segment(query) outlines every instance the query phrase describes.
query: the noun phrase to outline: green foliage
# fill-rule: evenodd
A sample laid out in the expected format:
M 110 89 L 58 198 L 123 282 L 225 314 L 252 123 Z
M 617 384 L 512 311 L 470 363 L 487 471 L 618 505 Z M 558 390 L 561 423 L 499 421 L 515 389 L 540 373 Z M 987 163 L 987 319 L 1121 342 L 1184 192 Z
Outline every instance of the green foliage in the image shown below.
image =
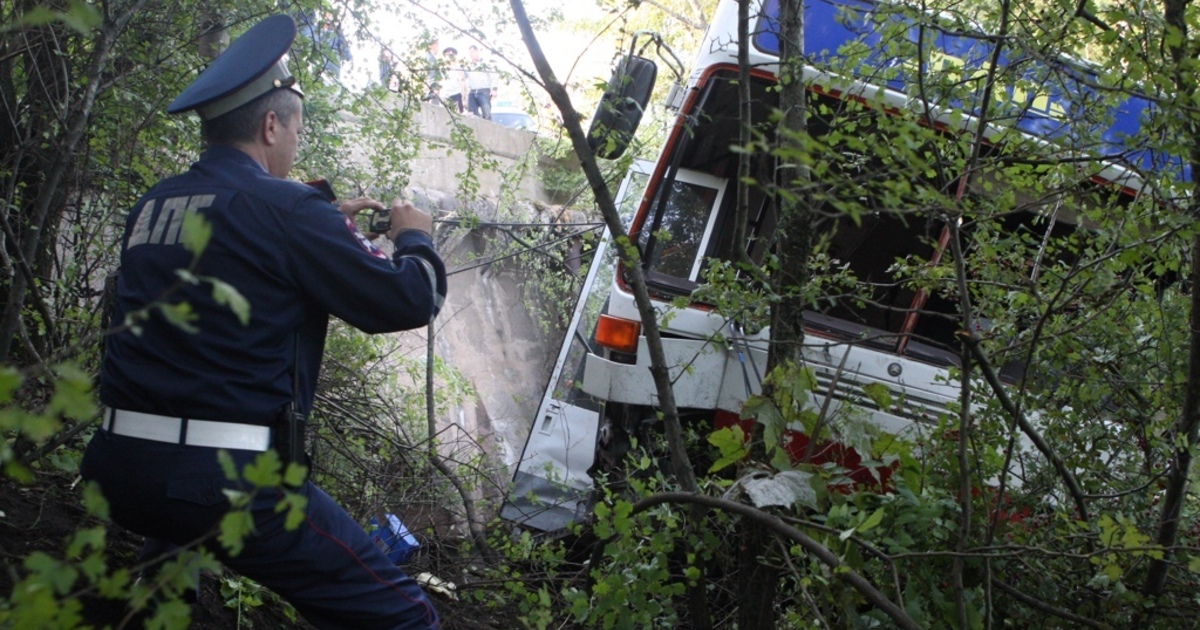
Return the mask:
M 21 399 L 17 398 L 21 387 L 30 383 L 25 375 L 11 368 L 0 369 L 0 432 L 36 443 L 43 443 L 60 431 L 63 419 L 82 421 L 91 417 L 95 411 L 95 404 L 90 395 L 91 389 L 91 377 L 72 364 L 64 363 L 48 372 L 53 378 L 48 399 L 40 411 L 28 411 L 23 408 Z M 0 451 L 0 464 L 7 476 L 20 480 L 31 480 L 31 473 L 12 449 L 12 442 L 6 441 Z
M 19 348 L 0 361 L 0 465 L 9 477 L 29 480 L 46 466 L 75 470 L 82 441 L 91 434 L 79 423 L 96 421 L 95 394 L 91 389 L 102 334 L 101 278 L 117 265 L 119 229 L 126 211 L 152 183 L 185 169 L 202 147 L 194 118 L 162 116 L 163 104 L 182 89 L 205 63 L 194 46 L 199 20 L 216 17 L 236 35 L 246 24 L 280 8 L 265 1 L 200 7 L 186 1 L 140 6 L 116 3 L 102 16 L 89 4 L 71 1 L 53 11 L 39 7 L 21 14 L 21 21 L 0 26 L 0 35 L 23 29 L 37 36 L 11 37 L 13 63 L 4 65 L 4 98 L 20 113 L 5 136 L 3 172 L 6 222 L 19 237 L 8 239 L 12 276 L 38 278 L 27 298 L 4 290 L 23 327 L 4 332 Z M 312 430 L 324 478 L 336 494 L 358 515 L 415 496 L 436 507 L 448 504 L 446 489 L 413 452 L 435 439 L 426 433 L 422 362 L 388 363 L 397 347 L 347 341 L 334 331 Z M 424 143 L 414 131 L 417 108 L 404 94 L 352 93 L 322 77 L 322 51 L 298 41 L 289 64 L 306 89 L 306 124 L 297 176 L 328 176 L 346 199 L 358 194 L 399 195 L 409 184 L 410 163 Z M 22 586 L 0 602 L 0 626 L 68 628 L 78 624 L 79 597 L 94 593 L 154 610 L 147 627 L 185 627 L 189 608 L 177 598 L 189 585 L 172 586 L 195 567 L 216 568 L 211 557 L 186 551 L 158 583 L 133 585 L 129 569 L 108 567 L 96 543 L 104 530 L 83 529 L 65 557 L 43 551 L 24 564 Z M 228 279 L 197 275 L 193 267 L 177 271 L 178 287 L 211 285 L 212 299 L 248 324 L 251 306 Z M 298 484 L 304 472 L 263 459 L 244 472 L 251 487 L 288 487 Z M 444 415 L 472 395 L 464 378 L 439 361 L 437 413 Z M 199 325 L 197 310 L 172 292 L 150 307 L 186 332 Z M 253 525 L 244 511 L 233 510 L 214 535 L 235 552 Z M 184 246 L 198 258 L 211 236 L 211 228 L 196 215 L 187 215 L 182 235 Z M 479 458 L 458 462 L 467 492 L 477 492 L 494 474 Z M 292 527 L 303 517 L 303 497 L 286 491 L 278 508 Z M 477 196 L 479 169 L 498 169 L 492 160 L 470 159 L 473 170 L 463 175 L 464 191 Z M 481 156 L 481 147 L 464 125 L 458 125 L 453 147 Z M 107 518 L 98 489 L 85 483 L 82 493 L 97 505 L 97 517 Z M 137 332 L 149 310 L 112 325 Z M 367 5 L 353 1 L 338 8 L 366 20 Z M 350 414 L 338 406 L 347 391 L 360 406 Z M 238 506 L 246 505 L 254 491 L 229 497 Z M 301 3 L 288 10 L 313 10 L 318 3 Z M 366 146 L 367 164 L 351 153 Z M 51 207 L 50 217 L 36 217 L 36 208 Z M 345 123 L 346 112 L 358 117 L 353 125 Z M 401 478 L 390 475 L 399 469 L 412 474 Z M 78 145 L 68 142 L 80 130 Z
M 269 604 L 281 607 L 286 618 L 293 623 L 297 621 L 297 613 L 295 608 L 280 599 L 278 595 L 244 576 L 225 575 L 220 578 L 219 592 L 224 602 L 225 607 L 236 611 L 236 628 L 251 628 L 255 626 L 248 617 L 249 611 Z
M 493 604 L 507 604 L 515 606 L 523 622 L 528 628 L 542 630 L 554 627 L 555 620 L 561 617 L 561 600 L 546 582 L 546 577 L 555 575 L 570 566 L 566 559 L 566 550 L 564 545 L 550 541 L 535 540 L 529 532 L 522 532 L 514 536 L 493 536 L 492 547 L 505 559 L 494 568 L 496 575 L 503 585 L 502 596 L 494 592 L 476 593 L 476 597 L 489 599 Z
M 19 15 L 14 23 L 0 25 L 0 32 L 11 30 L 15 31 L 21 29 L 38 27 L 60 22 L 80 33 L 86 35 L 100 25 L 102 17 L 95 7 L 81 0 L 70 0 L 66 11 L 54 10 L 46 6 L 37 5 Z
M 496 546 L 506 553 L 505 567 L 529 565 L 531 570 L 523 573 L 503 568 L 508 600 L 517 604 L 529 628 L 550 628 L 569 620 L 584 627 L 625 629 L 669 627 L 678 621 L 674 600 L 683 594 L 685 585 L 699 577 L 693 564 L 702 551 L 688 552 L 687 566 L 682 568 L 677 563 L 683 522 L 680 513 L 670 508 L 631 518 L 629 501 L 614 498 L 612 503 L 597 503 L 592 529 L 603 539 L 602 566 L 590 567 L 587 588 L 570 584 L 548 585 L 536 577 L 578 570 L 564 555 L 563 545 L 531 540 L 528 532 Z M 698 551 L 716 539 L 694 540 Z
M 769 504 L 778 516 L 833 551 L 843 565 L 881 588 L 923 627 L 1068 627 L 1044 611 L 1055 608 L 1117 626 L 1169 627 L 1195 615 L 1200 511 L 1186 500 L 1174 550 L 1156 545 L 1163 480 L 1178 447 L 1193 447 L 1174 425 L 1186 401 L 1191 288 L 1179 285 L 1195 234 L 1193 215 L 1175 210 L 1183 194 L 1165 174 L 1128 200 L 1078 186 L 1096 175 L 1088 136 L 1055 146 L 1030 146 L 1003 133 L 1004 121 L 1042 88 L 1027 76 L 999 76 L 989 99 L 1001 142 L 979 153 L 976 135 L 943 136 L 964 122 L 953 112 L 932 124 L 915 106 L 910 116 L 870 117 L 874 96 L 836 112 L 816 103 L 809 114 L 839 121 L 824 135 L 784 129 L 774 150 L 763 135 L 738 152 L 768 151 L 810 175 L 769 191 L 780 200 L 805 203 L 824 220 L 862 226 L 883 212 L 910 226 L 923 219 L 954 223 L 959 252 L 896 258 L 885 282 L 857 273 L 818 239 L 804 286 L 772 287 L 746 280 L 780 272 L 772 255 L 757 270 L 734 260 L 711 263 L 696 298 L 754 331 L 767 325 L 771 305 L 794 295 L 814 310 L 863 310 L 887 290 L 925 293 L 945 305 L 951 350 L 973 333 L 992 367 L 1020 366 L 1006 376 L 1013 407 L 1001 406 L 975 358 L 945 373 L 957 399 L 935 409 L 877 382 L 838 393 L 841 410 L 822 406 L 834 392 L 808 366 L 788 363 L 767 377 L 772 395 L 751 400 L 742 414 L 757 421 L 755 435 L 733 428 L 710 434 L 691 426 L 696 445 L 714 462 L 701 482 L 707 493 L 748 493 L 754 480 L 802 479 L 813 495 L 792 505 Z M 20 239 L 46 234 L 28 263 L 40 282 L 29 299 L 17 297 L 23 346 L 0 370 L 0 463 L 9 477 L 28 479 L 55 456 L 66 467 L 78 454 L 70 441 L 39 462 L 26 455 L 96 414 L 89 381 L 97 345 L 72 356 L 72 345 L 99 330 L 95 280 L 116 263 L 111 229 L 147 185 L 184 167 L 199 146 L 193 122 L 156 115 L 203 63 L 191 47 L 197 7 L 183 1 L 143 7 L 90 75 L 100 17 L 90 5 L 73 1 L 61 12 L 38 7 L 4 30 L 56 27 L 39 41 L 64 42 L 63 48 L 12 56 L 5 95 L 35 133 L 1 151 L 25 162 L 4 162 L 6 214 Z M 517 606 L 528 627 L 654 628 L 685 624 L 684 589 L 703 582 L 717 611 L 729 610 L 739 531 L 735 518 L 716 512 L 693 524 L 677 506 L 633 514 L 634 501 L 674 485 L 656 467 L 661 450 L 636 443 L 626 480 L 598 501 L 595 521 L 575 533 L 604 538 L 604 556 L 594 567 L 571 560 L 566 546 L 522 535 L 494 540 L 508 560 L 493 569 L 505 588 L 477 596 Z M 321 481 L 360 513 L 407 498 L 447 505 L 446 489 L 429 482 L 414 454 L 429 445 L 419 359 L 387 365 L 397 347 L 344 329 L 335 324 L 312 426 Z M 1048 58 L 1057 50 L 1096 58 L 1094 116 L 1136 87 L 1162 97 L 1128 147 L 1190 154 L 1196 55 L 1171 60 L 1162 51 L 1191 37 L 1140 6 L 1107 4 L 1090 7 L 1097 19 L 1120 28 L 1099 29 L 1071 3 L 978 3 L 927 7 L 953 28 L 1006 25 L 1016 53 Z M 21 560 L 20 581 L 0 604 L 0 625 L 17 628 L 77 627 L 84 592 L 155 609 L 150 627 L 186 627 L 188 609 L 179 599 L 195 568 L 217 566 L 208 554 L 187 552 L 168 564 L 155 584 L 137 584 L 105 554 L 107 530 L 88 522 L 64 542 L 63 552 L 36 551 Z M 302 47 L 296 67 L 309 94 L 303 170 L 382 197 L 406 188 L 418 147 L 405 94 L 354 94 L 321 80 L 323 63 Z M 881 627 L 890 621 L 799 546 L 773 550 L 766 560 L 787 568 L 779 581 L 781 618 L 795 627 Z M 961 99 L 981 81 L 936 64 L 907 33 L 890 26 L 882 40 L 888 56 L 926 61 L 921 90 L 933 99 Z M 797 461 L 788 445 L 792 435 L 852 446 L 875 476 L 894 468 L 889 484 L 852 484 L 846 461 Z M 548 258 L 504 235 L 494 248 L 543 279 L 540 298 L 556 303 L 575 289 Z M 60 61 L 65 73 L 45 83 L 75 96 L 102 85 L 90 113 L 44 98 L 25 59 Z M 238 474 L 258 488 L 295 486 L 304 472 L 266 457 Z M 438 361 L 436 414 L 444 414 L 473 395 L 462 376 Z M 180 283 L 212 285 L 213 299 L 247 322 L 251 306 L 226 280 L 183 272 Z M 902 436 L 871 429 L 853 406 L 903 410 L 919 420 Z M 1150 562 L 1160 558 L 1174 563 L 1166 596 L 1151 600 L 1138 592 Z M 243 612 L 265 603 L 259 586 L 227 579 L 221 585 L 230 605 Z M 235 509 L 222 524 L 218 540 L 235 551 L 253 527 L 245 512 Z M 164 301 L 154 308 L 184 330 L 195 329 L 197 314 L 187 303 Z M 1077 476 L 1092 518 L 1083 520 L 1050 453 Z M 698 42 L 692 26 L 663 20 L 650 25 L 684 48 Z M 578 173 L 563 168 L 544 176 L 550 188 L 566 195 L 579 187 Z M 269 2 L 223 7 L 231 24 L 276 8 Z M 59 147 L 68 184 L 51 191 L 42 173 L 58 172 L 45 147 Z M 480 196 L 479 171 L 495 165 L 474 161 L 462 178 L 463 194 Z M 93 516 L 104 520 L 107 510 L 97 487 L 86 483 L 80 491 Z M 209 236 L 201 222 L 189 222 L 184 243 L 198 256 Z M 1051 453 L 1038 452 L 1016 422 L 1018 413 L 1032 421 Z M 68 146 L 65 121 L 91 119 L 81 144 Z M 866 64 L 867 48 L 848 46 L 842 76 Z M 278 508 L 294 527 L 304 503 L 287 492 Z M 457 150 L 480 150 L 464 126 L 454 126 L 450 142 Z M 666 119 L 655 119 L 642 126 L 642 140 L 653 146 Z M 517 237 L 544 247 L 558 236 L 548 230 Z M 366 167 L 344 158 L 357 146 L 369 147 Z M 1066 222 L 1086 227 L 1053 239 L 1043 237 Z M 63 211 L 36 225 L 32 211 L 41 206 Z M 958 197 L 953 191 L 961 173 L 972 173 L 971 187 Z M 483 487 L 488 474 L 465 474 L 470 491 Z M 340 122 L 343 110 L 359 117 L 359 133 Z M 1013 231 L 1012 218 L 1023 210 L 1037 215 Z M 587 579 L 565 584 L 554 578 L 577 572 Z M 900 64 L 878 70 L 881 78 L 899 75 Z M 244 506 L 252 494 L 234 494 L 230 501 Z M 531 155 L 514 171 L 538 167 Z M 462 472 L 481 462 L 457 462 Z

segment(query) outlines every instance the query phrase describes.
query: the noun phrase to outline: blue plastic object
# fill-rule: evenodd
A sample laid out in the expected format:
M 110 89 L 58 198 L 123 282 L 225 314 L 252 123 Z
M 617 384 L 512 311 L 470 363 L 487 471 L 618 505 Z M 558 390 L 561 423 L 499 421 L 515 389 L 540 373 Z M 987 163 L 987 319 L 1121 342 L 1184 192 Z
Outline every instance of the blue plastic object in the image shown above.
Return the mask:
M 370 519 L 370 528 L 368 532 L 372 539 L 385 555 L 397 565 L 405 564 L 421 545 L 396 515 L 388 513 L 375 516 Z M 387 524 L 381 527 L 381 521 Z

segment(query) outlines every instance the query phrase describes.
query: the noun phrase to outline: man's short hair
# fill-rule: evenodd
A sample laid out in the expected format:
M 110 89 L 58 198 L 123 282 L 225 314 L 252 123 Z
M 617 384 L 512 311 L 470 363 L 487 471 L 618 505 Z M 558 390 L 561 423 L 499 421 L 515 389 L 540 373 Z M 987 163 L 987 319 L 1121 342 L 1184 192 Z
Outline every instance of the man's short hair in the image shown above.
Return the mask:
M 252 142 L 259 132 L 262 119 L 268 111 L 274 111 L 285 126 L 302 107 L 302 98 L 291 89 L 276 89 L 219 117 L 202 122 L 202 137 L 207 145 L 226 145 L 241 142 Z

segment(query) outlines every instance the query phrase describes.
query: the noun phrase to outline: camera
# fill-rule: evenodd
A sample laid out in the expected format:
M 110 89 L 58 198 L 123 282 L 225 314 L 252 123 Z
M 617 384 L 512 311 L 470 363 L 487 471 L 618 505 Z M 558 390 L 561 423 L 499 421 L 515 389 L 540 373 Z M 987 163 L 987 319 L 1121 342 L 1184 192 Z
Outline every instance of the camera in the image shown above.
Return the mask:
M 387 208 L 372 211 L 369 221 L 369 232 L 380 234 L 386 234 L 391 228 L 391 223 L 390 210 Z

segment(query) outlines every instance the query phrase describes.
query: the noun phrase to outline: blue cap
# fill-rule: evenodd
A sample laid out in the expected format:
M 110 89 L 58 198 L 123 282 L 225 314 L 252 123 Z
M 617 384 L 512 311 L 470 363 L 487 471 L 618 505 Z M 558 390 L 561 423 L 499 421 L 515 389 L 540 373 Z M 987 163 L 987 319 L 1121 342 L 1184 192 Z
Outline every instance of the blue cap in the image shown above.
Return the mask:
M 167 112 L 173 114 L 196 110 L 202 119 L 210 120 L 229 112 L 275 89 L 288 88 L 304 96 L 295 79 L 287 70 L 284 59 L 297 33 L 295 22 L 289 15 L 274 15 L 260 21 L 239 37 L 204 70 L 167 108 Z

